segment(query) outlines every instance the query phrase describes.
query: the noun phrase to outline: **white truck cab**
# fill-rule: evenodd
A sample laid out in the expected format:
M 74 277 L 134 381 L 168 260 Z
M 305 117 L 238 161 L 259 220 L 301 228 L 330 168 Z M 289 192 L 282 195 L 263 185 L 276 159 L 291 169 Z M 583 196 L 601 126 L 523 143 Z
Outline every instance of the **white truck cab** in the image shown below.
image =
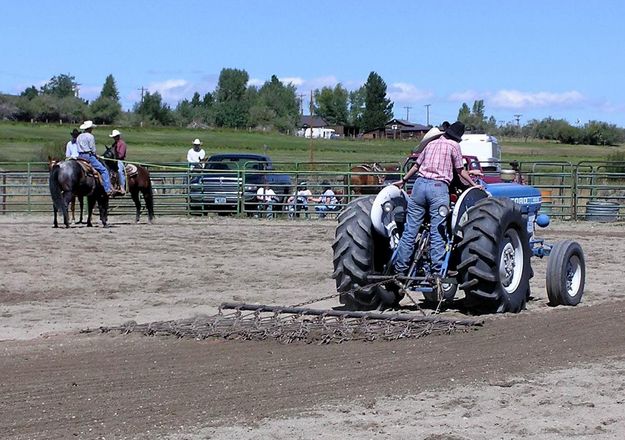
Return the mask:
M 464 134 L 460 143 L 461 151 L 464 156 L 473 156 L 477 157 L 484 171 L 488 172 L 501 171 L 501 148 L 496 138 L 487 134 Z

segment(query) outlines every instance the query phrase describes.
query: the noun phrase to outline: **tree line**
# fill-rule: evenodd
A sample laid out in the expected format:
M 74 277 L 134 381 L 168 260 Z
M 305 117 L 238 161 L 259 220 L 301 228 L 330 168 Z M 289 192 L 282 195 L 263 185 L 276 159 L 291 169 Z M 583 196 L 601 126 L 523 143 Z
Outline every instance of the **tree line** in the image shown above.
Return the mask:
M 292 83 L 285 84 L 274 75 L 261 86 L 249 85 L 249 74 L 243 69 L 223 68 L 220 73 L 216 90 L 201 95 L 196 91 L 191 99 L 183 99 L 172 109 L 158 92 L 146 92 L 130 111 L 123 112 L 115 79 L 112 74 L 106 77 L 99 96 L 91 102 L 79 97 L 79 86 L 75 77 L 68 73 L 54 76 L 40 88 L 31 85 L 17 96 L 0 94 L 0 119 L 23 121 L 60 121 L 74 123 L 90 118 L 98 124 L 179 126 L 222 127 L 226 128 L 272 130 L 287 133 L 293 133 L 303 112 L 303 103 L 298 97 L 296 88 Z M 519 122 L 497 123 L 495 116 L 486 116 L 484 100 L 475 100 L 471 108 L 466 102 L 461 105 L 457 119 L 463 122 L 469 132 L 515 137 L 550 140 L 568 144 L 615 145 L 625 141 L 625 130 L 613 124 L 599 121 L 591 121 L 575 127 L 563 119 L 545 118 L 541 120 L 533 119 L 520 126 Z M 351 126 L 356 133 L 383 127 L 393 116 L 393 103 L 387 95 L 387 85 L 379 74 L 371 71 L 364 85 L 350 92 L 340 83 L 332 87 L 323 87 L 312 92 L 310 113 L 324 118 L 329 124 Z
M 143 92 L 141 100 L 133 105 L 132 111 L 122 112 L 119 94 L 113 74 L 107 76 L 99 96 L 91 102 L 79 97 L 79 85 L 72 74 L 61 74 L 53 77 L 41 87 L 29 86 L 18 96 L 0 95 L 0 119 L 46 122 L 59 121 L 75 123 L 88 119 L 100 124 L 179 126 L 208 126 L 232 128 L 247 128 L 278 131 L 288 133 L 296 129 L 304 106 L 298 97 L 295 85 L 283 83 L 274 75 L 261 86 L 249 85 L 249 74 L 244 69 L 224 68 L 220 73 L 215 91 L 201 95 L 196 91 L 191 99 L 182 99 L 173 109 L 166 103 L 159 92 Z M 325 87 L 313 93 L 315 101 L 311 107 L 313 114 L 324 117 L 330 124 L 353 125 L 356 132 L 380 127 L 391 118 L 393 105 L 386 95 L 386 84 L 377 73 L 371 72 L 366 84 L 350 93 L 340 84 L 333 88 Z

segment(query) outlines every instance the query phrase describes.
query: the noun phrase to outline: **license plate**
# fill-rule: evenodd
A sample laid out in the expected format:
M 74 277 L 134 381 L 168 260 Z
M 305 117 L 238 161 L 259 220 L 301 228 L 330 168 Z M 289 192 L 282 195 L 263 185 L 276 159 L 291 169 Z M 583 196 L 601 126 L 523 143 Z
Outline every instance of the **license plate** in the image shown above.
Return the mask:
M 216 197 L 214 203 L 217 204 L 226 204 L 226 197 Z

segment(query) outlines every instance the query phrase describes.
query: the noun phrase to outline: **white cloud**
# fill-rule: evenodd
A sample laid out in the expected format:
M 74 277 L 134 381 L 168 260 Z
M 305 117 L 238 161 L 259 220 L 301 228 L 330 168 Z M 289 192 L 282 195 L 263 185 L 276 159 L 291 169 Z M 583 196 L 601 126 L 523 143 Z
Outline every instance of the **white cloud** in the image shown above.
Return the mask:
M 568 106 L 582 102 L 586 99 L 580 92 L 574 91 L 569 91 L 560 93 L 544 92 L 538 92 L 534 93 L 515 90 L 499 90 L 490 97 L 488 101 L 493 107 L 500 108 L 520 109 L 524 108 L 533 107 Z
M 409 83 L 398 82 L 390 85 L 388 89 L 388 95 L 391 100 L 398 103 L 412 103 L 430 99 L 434 95 L 430 91 L 419 89 L 414 85 Z
M 97 99 L 101 92 L 103 86 L 96 86 L 80 85 L 78 88 L 79 92 L 79 96 L 84 99 L 91 100 Z
M 297 87 L 300 87 L 305 81 L 303 78 L 299 77 L 279 77 L 280 81 L 285 85 L 292 84 Z
M 257 78 L 250 78 L 248 82 L 248 86 L 255 86 L 259 87 L 263 85 L 265 81 L 262 80 Z
M 448 99 L 450 101 L 461 101 L 465 102 L 468 101 L 472 101 L 480 99 L 484 97 L 480 95 L 480 93 L 474 90 L 465 90 L 467 91 L 456 92 L 451 94 Z
M 182 79 L 170 79 L 160 82 L 152 83 L 147 86 L 147 88 L 151 93 L 158 92 L 166 102 L 174 101 L 178 101 L 185 98 L 191 92 L 192 85 L 189 81 Z

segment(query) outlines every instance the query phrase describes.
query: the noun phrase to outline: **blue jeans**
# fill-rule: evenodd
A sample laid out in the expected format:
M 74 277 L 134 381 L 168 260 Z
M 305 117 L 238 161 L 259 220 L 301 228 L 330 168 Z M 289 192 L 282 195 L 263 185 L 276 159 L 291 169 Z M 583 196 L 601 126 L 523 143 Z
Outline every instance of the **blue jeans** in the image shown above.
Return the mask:
M 121 160 L 117 162 L 118 164 L 118 177 L 121 189 L 125 190 L 126 183 L 125 168 L 124 164 Z
M 432 273 L 439 273 L 445 253 L 445 242 L 437 227 L 445 219 L 438 212 L 440 206 L 449 206 L 449 189 L 447 183 L 422 177 L 418 177 L 413 187 L 411 197 L 408 202 L 407 220 L 404 231 L 399 242 L 394 267 L 396 273 L 405 274 L 408 270 L 414 250 L 416 237 L 423 223 L 427 211 L 430 215 L 430 255 L 432 263 Z
M 79 153 L 79 157 L 88 161 L 93 167 L 97 171 L 101 174 L 103 181 L 104 188 L 105 192 L 110 192 L 112 188 L 111 189 L 110 177 L 109 173 L 105 166 L 93 155 L 84 153 Z
M 323 218 L 325 217 L 327 212 L 332 212 L 337 211 L 339 207 L 336 205 L 317 205 L 316 204 L 315 209 L 319 214 L 319 218 Z

